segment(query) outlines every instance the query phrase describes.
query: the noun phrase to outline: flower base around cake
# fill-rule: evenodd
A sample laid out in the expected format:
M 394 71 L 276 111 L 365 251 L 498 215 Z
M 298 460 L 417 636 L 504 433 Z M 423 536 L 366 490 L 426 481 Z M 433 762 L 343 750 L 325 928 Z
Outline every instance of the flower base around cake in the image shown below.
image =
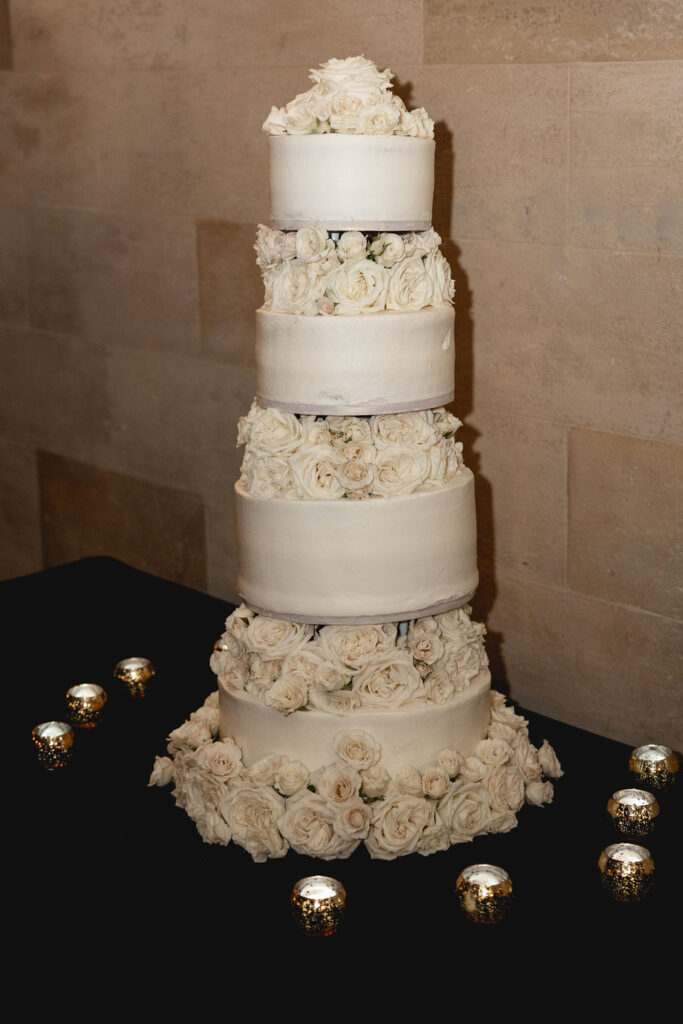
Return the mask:
M 367 730 L 354 727 L 353 721 L 343 722 L 332 740 L 329 762 L 311 765 L 276 750 L 248 764 L 240 747 L 230 736 L 221 737 L 217 692 L 169 737 L 168 756 L 156 759 L 149 785 L 172 785 L 176 803 L 191 817 L 205 842 L 226 845 L 232 842 L 246 849 L 257 863 L 284 856 L 289 851 L 326 860 L 346 859 L 363 843 L 372 858 L 387 860 L 413 853 L 429 855 L 486 834 L 508 832 L 517 825 L 517 813 L 525 803 L 540 805 L 553 799 L 553 785 L 542 776 L 557 777 L 563 774 L 554 752 L 546 740 L 538 750 L 530 743 L 526 721 L 506 704 L 503 696 L 492 691 L 489 726 L 469 757 L 452 747 L 442 749 L 429 764 L 406 764 L 390 772 L 385 766 L 386 753 L 381 742 Z

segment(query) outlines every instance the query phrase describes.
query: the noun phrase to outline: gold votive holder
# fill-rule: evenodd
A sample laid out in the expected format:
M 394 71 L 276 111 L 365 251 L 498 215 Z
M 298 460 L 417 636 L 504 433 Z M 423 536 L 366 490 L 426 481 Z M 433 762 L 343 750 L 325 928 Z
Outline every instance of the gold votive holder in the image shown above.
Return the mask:
M 146 695 L 148 682 L 155 674 L 155 670 L 148 658 L 132 657 L 118 661 L 114 671 L 114 676 L 125 683 L 129 693 L 133 698 L 138 699 L 142 698 Z
M 65 767 L 69 762 L 71 756 L 74 736 L 71 726 L 67 723 L 55 721 L 50 721 L 37 725 L 32 732 L 32 737 L 40 763 L 49 770 Z
M 456 882 L 456 893 L 462 910 L 470 920 L 479 923 L 496 923 L 504 919 L 509 911 L 513 898 L 513 889 L 511 880 L 507 872 L 497 865 L 485 864 L 473 864 L 463 869 Z
M 624 902 L 639 900 L 645 897 L 653 884 L 655 867 L 649 850 L 642 846 L 624 842 L 610 845 L 601 853 L 598 864 L 601 874 L 603 886 L 613 899 Z
M 340 881 L 327 876 L 315 875 L 300 879 L 293 888 L 290 901 L 293 916 L 303 933 L 312 936 L 330 936 L 336 932 L 344 915 L 346 900 L 346 892 Z
M 107 700 L 107 694 L 103 687 L 97 684 L 87 683 L 73 685 L 66 693 L 66 704 L 70 723 L 74 726 L 83 729 L 92 729 L 101 723 L 102 711 Z
M 679 768 L 679 760 L 676 754 L 667 746 L 656 744 L 647 744 L 636 748 L 632 751 L 629 762 L 629 769 L 636 777 L 640 783 L 647 785 L 649 789 L 666 790 L 674 781 Z
M 622 835 L 634 839 L 643 838 L 651 833 L 660 809 L 657 801 L 653 794 L 643 790 L 631 788 L 625 788 L 613 793 L 607 804 L 607 812 L 616 831 Z

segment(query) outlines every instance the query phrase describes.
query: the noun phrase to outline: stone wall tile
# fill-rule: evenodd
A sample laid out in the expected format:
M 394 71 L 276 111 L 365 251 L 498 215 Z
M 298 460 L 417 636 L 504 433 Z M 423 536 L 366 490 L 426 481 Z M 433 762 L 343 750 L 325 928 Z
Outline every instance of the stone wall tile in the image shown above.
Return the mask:
M 35 451 L 28 447 L 0 440 L 0 534 L 3 540 L 0 546 L 0 580 L 39 571 L 42 566 L 38 482 Z
M 25 324 L 28 319 L 28 287 L 26 210 L 23 204 L 0 202 L 0 322 L 8 323 Z
M 581 429 L 572 429 L 569 439 L 568 585 L 574 590 L 613 602 L 631 605 L 670 617 L 683 618 L 683 594 L 681 590 L 683 575 L 683 445 Z
M 203 500 L 198 494 L 178 488 L 164 486 L 128 475 L 114 472 L 41 450 L 38 455 L 40 489 L 43 556 L 45 566 L 59 565 L 79 558 L 97 555 L 111 555 L 137 568 L 201 590 L 206 589 L 206 556 Z
M 660 252 L 683 252 L 683 176 L 681 172 L 681 136 L 683 132 L 683 61 L 581 66 L 572 70 L 570 132 L 569 240 L 574 245 Z
M 9 0 L 0 0 L 0 70 L 11 69 L 13 66 L 13 53 L 9 6 Z
M 567 124 L 568 69 L 558 66 L 531 66 L 518 67 L 488 66 L 411 67 L 403 69 L 399 89 L 407 105 L 424 106 L 436 123 L 435 134 L 437 143 L 435 173 L 434 222 L 438 231 L 457 239 L 466 237 L 508 239 L 563 244 L 566 230 Z
M 205 221 L 197 223 L 197 241 L 201 330 L 203 351 L 212 358 L 251 368 L 254 364 L 255 310 L 263 304 L 264 288 L 255 259 L 254 244 L 256 225 L 243 225 L 218 221 Z
M 30 318 L 33 326 L 52 331 L 81 334 L 100 346 L 119 344 L 184 351 L 197 351 L 199 343 L 195 234 L 193 223 L 183 218 L 135 214 L 124 211 L 104 211 L 49 207 L 34 207 L 29 222 L 30 282 Z
M 650 0 L 633 3 L 616 3 L 612 0 L 554 0 L 541 4 L 526 0 L 462 0 L 456 4 L 449 0 L 425 0 L 424 27 L 425 62 L 434 64 L 455 63 L 491 63 L 565 61 L 655 60 L 680 57 L 680 41 L 683 34 L 683 12 L 676 0 Z
M 473 351 L 472 391 L 475 410 L 492 409 L 525 415 L 530 409 L 540 418 L 618 432 L 674 440 L 683 435 L 678 376 L 673 370 L 679 357 L 681 259 L 677 258 L 483 242 L 463 241 L 458 258 L 458 272 L 472 301 L 456 323 L 456 354 L 459 350 L 459 322 L 465 330 L 464 347 Z
M 496 598 L 488 620 L 488 644 L 496 653 L 494 685 L 508 687 L 510 693 L 522 706 L 584 729 L 632 745 L 655 741 L 680 750 L 683 746 L 680 688 L 683 647 L 683 624 L 672 619 L 636 609 L 597 600 L 559 588 L 498 574 L 496 580 Z

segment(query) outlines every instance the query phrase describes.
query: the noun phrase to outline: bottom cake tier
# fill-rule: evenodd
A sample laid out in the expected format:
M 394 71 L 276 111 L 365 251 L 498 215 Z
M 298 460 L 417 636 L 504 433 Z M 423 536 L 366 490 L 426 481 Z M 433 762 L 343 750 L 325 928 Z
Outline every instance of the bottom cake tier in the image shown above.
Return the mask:
M 172 784 L 176 802 L 193 819 L 204 842 L 241 845 L 258 861 L 284 856 L 288 850 L 326 860 L 347 858 L 362 842 L 373 858 L 390 859 L 410 853 L 431 854 L 483 834 L 510 831 L 524 802 L 539 805 L 553 800 L 552 779 L 562 774 L 556 755 L 545 739 L 538 750 L 529 740 L 527 723 L 491 686 L 482 640 L 484 627 L 470 621 L 468 608 L 405 624 L 319 627 L 267 619 L 242 606 L 229 619 L 210 661 L 219 678 L 218 690 L 169 737 L 168 757 L 157 757 L 149 785 Z

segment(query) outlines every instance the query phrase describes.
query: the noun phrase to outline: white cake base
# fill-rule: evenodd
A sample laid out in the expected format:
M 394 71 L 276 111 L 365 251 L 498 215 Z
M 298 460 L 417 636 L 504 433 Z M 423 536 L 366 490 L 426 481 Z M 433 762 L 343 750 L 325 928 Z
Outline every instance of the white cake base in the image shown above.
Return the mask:
M 256 315 L 257 396 L 261 405 L 307 414 L 366 415 L 437 408 L 452 402 L 454 377 L 453 308 L 426 308 L 413 312 L 381 312 L 357 316 L 298 316 L 259 310 Z
M 382 748 L 381 764 L 392 775 L 406 765 L 417 766 L 435 762 L 443 749 L 454 749 L 464 756 L 471 756 L 478 742 L 485 736 L 490 720 L 490 672 L 485 668 L 467 688 L 445 705 L 419 705 L 393 710 L 357 710 L 345 718 L 313 709 L 285 715 L 268 707 L 256 696 L 243 691 L 235 691 L 219 685 L 220 736 L 233 738 L 241 750 L 244 763 L 251 764 L 274 752 L 304 763 L 313 771 L 335 760 L 334 738 L 337 734 L 361 729 L 370 733 Z
M 473 474 L 465 468 L 443 488 L 391 498 L 345 499 L 322 501 L 252 497 L 235 484 L 237 521 L 238 591 L 250 607 L 271 617 L 322 624 L 403 621 L 459 606 L 473 594 L 478 582 L 476 562 L 476 519 Z
M 396 136 L 364 136 L 345 134 L 286 136 L 270 137 L 271 226 L 284 230 L 315 226 L 331 230 L 400 231 L 423 231 L 431 226 L 435 145 L 433 140 Z

